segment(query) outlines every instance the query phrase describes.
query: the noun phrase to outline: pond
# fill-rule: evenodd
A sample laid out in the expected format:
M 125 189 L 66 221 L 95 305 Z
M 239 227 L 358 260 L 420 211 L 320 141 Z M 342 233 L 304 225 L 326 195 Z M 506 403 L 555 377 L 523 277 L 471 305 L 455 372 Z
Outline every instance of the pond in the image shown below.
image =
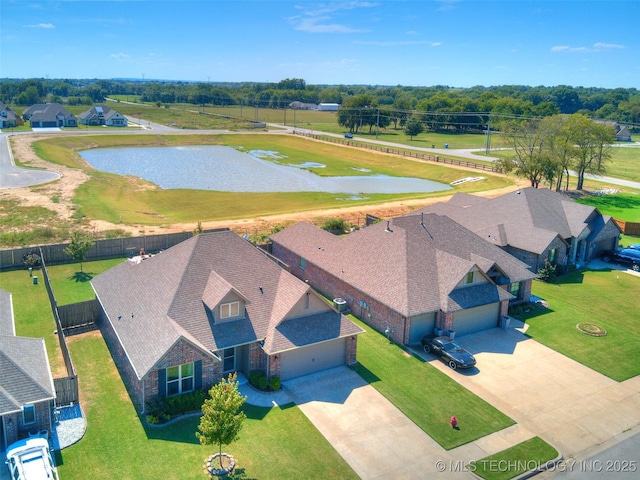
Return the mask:
M 320 192 L 352 194 L 431 192 L 452 189 L 449 185 L 427 180 L 412 178 L 391 177 L 382 175 L 330 177 L 321 177 L 302 168 L 323 168 L 322 164 L 307 162 L 299 166 L 288 165 L 286 157 L 276 152 L 257 150 L 246 153 L 227 146 L 184 146 L 174 147 L 95 149 L 78 152 L 95 169 L 116 174 L 140 177 L 155 184 L 164 189 L 189 189 L 242 192 Z

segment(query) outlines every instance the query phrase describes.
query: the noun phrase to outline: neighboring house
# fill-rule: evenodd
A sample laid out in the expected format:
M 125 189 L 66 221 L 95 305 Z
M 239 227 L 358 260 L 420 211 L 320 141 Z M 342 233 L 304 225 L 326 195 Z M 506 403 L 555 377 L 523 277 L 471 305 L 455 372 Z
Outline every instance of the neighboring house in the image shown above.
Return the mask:
M 124 127 L 128 126 L 128 121 L 122 114 L 106 106 L 95 106 L 78 115 L 79 124 L 93 126 L 100 126 L 102 125 L 116 127 Z
M 16 113 L 2 102 L 0 102 L 0 129 L 11 128 L 18 126 L 17 119 L 20 119 L 16 115 Z
M 298 223 L 271 236 L 273 254 L 291 267 L 291 272 L 327 296 L 344 300 L 351 311 L 374 328 L 401 344 L 417 344 L 424 335 L 433 333 L 435 328 L 454 331 L 459 336 L 499 326 L 501 320 L 507 314 L 510 301 L 529 301 L 532 281 L 536 276 L 524 264 L 502 250 L 480 239 L 473 233 L 446 217 L 427 213 L 418 217 L 401 217 L 378 223 L 347 235 L 337 236 L 307 223 Z
M 298 110 L 316 110 L 318 107 L 318 105 L 314 103 L 306 103 L 298 101 L 294 101 L 289 104 L 289 108 L 295 109 Z
M 200 234 L 137 264 L 127 261 L 93 278 L 92 284 L 102 308 L 100 328 L 137 408 L 143 410 L 148 402 L 159 396 L 168 396 L 199 389 L 207 390 L 229 372 L 240 372 L 248 376 L 255 370 L 285 380 L 333 367 L 356 363 L 357 335 L 363 332 L 307 285 L 279 266 L 274 259 L 231 231 Z
M 528 265 L 536 272 L 548 261 L 553 264 L 568 265 L 582 264 L 598 257 L 602 251 L 616 249 L 621 230 L 611 217 L 602 215 L 595 207 L 579 204 L 566 196 L 548 189 L 538 189 L 530 187 L 490 199 L 467 194 L 456 194 L 446 203 L 438 203 L 413 212 L 409 215 L 429 212 L 448 216 L 489 242 L 502 248 Z
M 43 431 L 50 432 L 52 428 L 51 412 L 56 395 L 46 350 L 44 339 L 15 336 L 15 329 L 11 294 L 0 289 L 0 451 L 4 451 L 11 444 L 18 440 Z
M 46 103 L 33 105 L 23 112 L 23 119 L 30 122 L 31 128 L 73 127 L 77 127 L 78 125 L 76 117 L 70 113 L 61 105 L 57 103 Z
M 628 127 L 620 124 L 616 121 L 594 120 L 594 122 L 603 124 L 605 125 L 614 127 L 616 134 L 615 132 L 616 141 L 622 141 L 631 142 L 632 140 L 630 132 Z

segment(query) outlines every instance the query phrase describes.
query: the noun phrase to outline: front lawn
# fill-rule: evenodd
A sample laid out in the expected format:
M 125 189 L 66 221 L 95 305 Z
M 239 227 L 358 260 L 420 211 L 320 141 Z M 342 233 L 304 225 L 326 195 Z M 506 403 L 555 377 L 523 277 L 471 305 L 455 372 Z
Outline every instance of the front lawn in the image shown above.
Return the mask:
M 358 337 L 358 363 L 356 371 L 409 418 L 444 448 L 449 449 L 462 445 L 513 425 L 514 421 L 431 365 L 406 351 L 352 316 L 349 317 L 368 332 Z M 460 429 L 452 429 L 449 422 L 452 415 L 457 417 Z
M 69 346 L 79 376 L 81 388 L 81 403 L 89 426 L 82 441 L 57 453 L 61 478 L 68 480 L 132 479 L 203 480 L 209 477 L 203 473 L 202 466 L 206 457 L 217 452 L 217 446 L 201 446 L 195 436 L 199 419 L 196 415 L 163 427 L 144 426 L 136 412 L 100 333 L 96 331 L 68 338 Z M 288 405 L 280 408 L 245 407 L 247 418 L 238 441 L 222 449 L 236 458 L 237 466 L 230 479 L 297 479 L 302 477 L 312 479 L 338 478 L 343 479 L 358 479 L 355 473 L 297 407 Z
M 529 471 L 548 466 L 551 461 L 557 458 L 558 454 L 557 450 L 538 437 L 534 437 L 505 450 L 471 463 L 468 468 L 471 471 L 482 478 L 489 480 L 507 480 Z
M 537 308 L 518 316 L 529 325 L 527 335 L 547 346 L 617 381 L 622 381 L 640 374 L 640 326 L 637 309 L 632 307 L 640 296 L 640 277 L 615 270 L 586 271 L 577 271 L 558 277 L 556 284 L 534 282 L 532 293 L 548 302 L 549 309 Z M 575 326 L 580 322 L 594 323 L 607 330 L 607 335 L 600 337 L 591 336 L 580 332 Z

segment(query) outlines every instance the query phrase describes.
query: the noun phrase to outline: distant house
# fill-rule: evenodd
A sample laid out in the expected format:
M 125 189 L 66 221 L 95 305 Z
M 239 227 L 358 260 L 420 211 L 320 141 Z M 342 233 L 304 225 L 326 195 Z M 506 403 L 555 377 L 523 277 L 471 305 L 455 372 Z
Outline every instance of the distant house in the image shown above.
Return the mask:
M 449 217 L 475 233 L 486 241 L 502 248 L 530 266 L 533 271 L 537 271 L 548 261 L 553 264 L 579 264 L 598 257 L 602 251 L 616 248 L 621 231 L 611 216 L 603 216 L 595 207 L 579 204 L 563 194 L 547 189 L 530 187 L 490 199 L 462 193 L 455 194 L 448 202 L 431 205 L 409 214 L 435 213 Z
M 23 112 L 23 119 L 30 122 L 31 128 L 44 128 L 67 127 L 77 127 L 78 125 L 76 117 L 70 113 L 61 105 L 57 103 L 46 103 L 33 105 Z
M 318 108 L 318 105 L 314 103 L 305 103 L 298 101 L 294 101 L 289 104 L 289 108 L 295 109 L 298 110 L 314 110 Z
M 320 111 L 338 111 L 340 107 L 340 105 L 336 103 L 319 103 L 318 106 L 317 110 Z
M 394 218 L 339 237 L 305 222 L 293 225 L 271 236 L 273 254 L 291 267 L 291 272 L 330 298 L 342 299 L 359 318 L 400 344 L 419 344 L 421 338 L 437 329 L 448 330 L 463 335 L 497 327 L 507 313 L 510 302 L 525 302 L 529 300 L 532 281 L 536 277 L 522 262 L 446 217 L 433 214 L 419 216 Z
M 5 451 L 8 446 L 18 440 L 43 431 L 50 432 L 52 428 L 51 410 L 56 396 L 45 345 L 44 339 L 15 336 L 15 329 L 11 294 L 0 289 L 0 451 Z
M 198 389 L 206 390 L 228 373 L 239 372 L 248 377 L 254 370 L 286 380 L 337 366 L 353 364 L 356 360 L 357 335 L 363 331 L 320 297 L 312 288 L 283 269 L 268 255 L 230 230 L 197 235 L 159 254 L 138 263 L 127 261 L 93 278 L 91 282 L 102 307 L 100 327 L 136 407 L 143 410 L 147 402 L 159 397 L 170 396 Z
M 19 124 L 21 124 L 20 119 L 13 110 L 4 104 L 5 103 L 0 102 L 0 129 L 11 128 L 15 127 Z
M 125 116 L 107 106 L 95 106 L 90 109 L 78 115 L 79 124 L 93 126 L 100 126 L 102 125 L 116 127 L 124 127 L 128 126 L 128 121 Z
M 628 127 L 620 124 L 616 121 L 594 120 L 594 122 L 606 125 L 611 126 L 615 129 L 616 133 L 615 132 L 616 141 L 620 141 L 631 142 L 632 140 L 630 132 Z

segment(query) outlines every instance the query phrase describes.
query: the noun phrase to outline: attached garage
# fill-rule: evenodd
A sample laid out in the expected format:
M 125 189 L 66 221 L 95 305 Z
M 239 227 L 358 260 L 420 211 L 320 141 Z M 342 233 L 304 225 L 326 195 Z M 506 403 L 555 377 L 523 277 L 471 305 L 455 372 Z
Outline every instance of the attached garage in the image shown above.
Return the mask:
M 424 316 L 414 317 L 410 319 L 410 333 L 409 344 L 415 344 L 420 342 L 420 341 L 425 335 L 432 334 L 435 327 L 435 312 Z
M 457 336 L 465 335 L 497 327 L 499 319 L 500 302 L 463 310 L 455 313 L 453 320 L 453 330 Z
M 311 345 L 281 353 L 281 380 L 283 381 L 346 364 L 346 350 L 347 352 L 346 338 L 340 338 L 335 340 Z

